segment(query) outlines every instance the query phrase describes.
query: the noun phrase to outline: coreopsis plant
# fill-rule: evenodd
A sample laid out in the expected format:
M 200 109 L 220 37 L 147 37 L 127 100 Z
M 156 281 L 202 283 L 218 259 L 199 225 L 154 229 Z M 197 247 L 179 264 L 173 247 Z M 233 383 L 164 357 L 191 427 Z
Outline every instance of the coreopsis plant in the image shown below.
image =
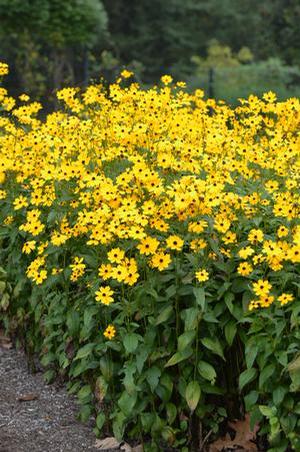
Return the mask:
M 241 417 L 248 411 L 277 451 L 299 446 L 300 430 L 299 364 L 300 337 L 298 332 L 300 240 L 299 204 L 300 152 L 300 101 L 294 98 L 277 103 L 275 93 L 268 93 L 261 99 L 251 96 L 235 108 L 211 99 L 205 100 L 202 90 L 187 94 L 184 83 L 173 83 L 171 76 L 163 76 L 160 85 L 143 91 L 136 82 L 128 85 L 128 71 L 123 71 L 118 81 L 107 89 L 100 84 L 90 86 L 83 92 L 76 88 L 65 88 L 57 93 L 62 108 L 41 120 L 37 117 L 41 105 L 24 97 L 14 100 L 1 87 L 0 177 L 1 261 L 13 290 L 3 309 L 3 321 L 25 341 L 27 350 L 39 352 L 49 381 L 58 374 L 69 381 L 70 390 L 78 393 L 83 421 L 96 412 L 96 433 L 112 431 L 116 437 L 151 438 L 144 449 L 161 450 L 162 442 L 181 450 L 201 449 L 226 426 L 226 419 Z M 3 76 L 7 67 L 0 65 Z

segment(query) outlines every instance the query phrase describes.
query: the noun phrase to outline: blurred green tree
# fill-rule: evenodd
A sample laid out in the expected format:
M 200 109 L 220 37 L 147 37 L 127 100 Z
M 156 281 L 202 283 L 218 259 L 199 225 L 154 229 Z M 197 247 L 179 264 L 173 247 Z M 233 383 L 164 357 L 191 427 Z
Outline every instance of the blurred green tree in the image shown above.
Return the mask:
M 45 89 L 45 84 L 53 89 L 61 88 L 62 82 L 71 83 L 75 82 L 76 58 L 80 54 L 82 59 L 86 51 L 98 42 L 107 38 L 107 14 L 100 0 L 0 0 L 0 14 L 1 26 L 0 33 L 2 53 L 11 61 L 15 62 L 15 69 L 25 90 L 30 93 L 38 94 Z

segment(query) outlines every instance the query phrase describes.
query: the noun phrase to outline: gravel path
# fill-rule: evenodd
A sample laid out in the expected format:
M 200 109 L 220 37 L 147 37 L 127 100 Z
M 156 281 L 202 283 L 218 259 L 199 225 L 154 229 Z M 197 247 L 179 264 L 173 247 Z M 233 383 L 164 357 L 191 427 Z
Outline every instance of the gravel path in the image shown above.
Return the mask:
M 2 348 L 0 343 L 0 452 L 82 452 L 86 451 L 99 452 L 99 448 L 94 447 L 96 439 L 91 425 L 85 425 L 76 420 L 76 415 L 78 411 L 74 398 L 67 394 L 66 389 L 58 388 L 54 385 L 46 385 L 41 373 L 33 374 L 28 373 L 26 360 L 23 354 L 14 349 Z M 33 397 L 37 398 L 33 400 L 25 400 Z M 23 402 L 20 398 L 24 398 Z

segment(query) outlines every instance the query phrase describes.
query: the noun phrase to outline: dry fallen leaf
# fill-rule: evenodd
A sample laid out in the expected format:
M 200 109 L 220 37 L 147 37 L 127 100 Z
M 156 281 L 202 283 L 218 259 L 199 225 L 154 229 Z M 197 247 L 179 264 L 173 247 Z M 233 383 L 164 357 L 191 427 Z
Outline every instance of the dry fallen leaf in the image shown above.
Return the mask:
M 95 447 L 99 449 L 100 450 L 105 450 L 114 449 L 121 450 L 125 452 L 132 452 L 131 448 L 128 444 L 123 442 L 119 442 L 116 438 L 112 437 L 108 437 L 102 440 L 98 439 L 96 440 Z
M 38 399 L 38 394 L 34 393 L 27 393 L 29 394 L 25 394 L 18 397 L 17 400 L 22 402 L 25 401 L 30 401 Z
M 0 347 L 4 349 L 10 349 L 14 346 L 13 345 L 9 337 L 5 336 L 3 333 L 3 331 L 0 331 Z
M 144 450 L 142 445 L 137 445 L 139 446 L 136 446 L 132 448 L 132 452 L 143 452 L 143 450 Z
M 227 432 L 226 436 L 215 441 L 210 445 L 209 452 L 222 452 L 228 449 L 232 449 L 238 451 L 256 452 L 258 450 L 256 444 L 252 442 L 256 439 L 256 434 L 259 429 L 258 423 L 255 425 L 253 430 L 251 430 L 250 425 L 250 415 L 247 413 L 244 420 L 238 420 L 234 422 L 228 422 L 229 427 L 235 431 L 235 438 L 232 440 L 229 434 Z

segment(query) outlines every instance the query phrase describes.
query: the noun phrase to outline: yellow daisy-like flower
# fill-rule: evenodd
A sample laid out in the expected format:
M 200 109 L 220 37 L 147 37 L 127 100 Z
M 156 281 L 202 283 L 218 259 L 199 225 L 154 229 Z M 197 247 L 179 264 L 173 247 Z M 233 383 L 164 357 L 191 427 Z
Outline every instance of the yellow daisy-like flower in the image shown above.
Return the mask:
M 98 275 L 104 280 L 106 280 L 112 277 L 113 271 L 113 266 L 110 264 L 102 264 L 99 269 L 98 271 Z
M 106 254 L 110 262 L 115 263 L 121 263 L 124 258 L 125 255 L 125 251 L 120 249 L 121 248 L 114 248 Z
M 200 282 L 204 282 L 208 280 L 209 278 L 209 273 L 204 269 L 200 269 L 202 270 L 198 270 L 195 274 L 196 275 L 196 279 Z
M 253 283 L 253 290 L 256 295 L 260 297 L 264 297 L 264 296 L 268 295 L 272 287 L 272 285 L 266 280 L 259 279 L 256 283 Z
M 104 286 L 106 287 L 102 287 L 97 291 L 95 293 L 96 297 L 96 301 L 98 301 L 105 305 L 109 305 L 110 304 L 114 301 L 113 297 L 114 291 L 108 286 Z
M 137 247 L 139 250 L 141 254 L 149 255 L 155 253 L 159 245 L 159 241 L 155 238 L 149 237 L 144 237 L 146 238 L 142 239 L 140 243 Z
M 238 254 L 242 259 L 246 259 L 253 254 L 254 254 L 255 250 L 254 252 L 253 248 L 249 247 L 246 247 L 239 250 Z
M 249 232 L 248 236 L 248 240 L 249 240 L 251 244 L 256 244 L 257 242 L 261 242 L 263 241 L 264 235 L 263 231 L 259 229 L 253 229 Z
M 129 78 L 135 74 L 133 72 L 126 69 L 124 69 L 121 73 L 120 75 L 124 78 L 127 79 L 125 78 Z
M 281 306 L 282 306 L 292 301 L 293 301 L 294 297 L 292 294 L 286 293 L 282 293 L 278 298 L 279 303 L 280 301 Z
M 151 265 L 153 268 L 157 268 L 160 272 L 161 271 L 167 268 L 169 265 L 171 261 L 171 256 L 168 254 L 167 254 L 160 252 L 152 257 L 151 261 Z
M 35 248 L 36 244 L 36 241 L 32 240 L 33 241 L 28 241 L 23 245 L 22 252 L 26 254 L 30 254 Z
M 172 250 L 180 251 L 182 248 L 184 244 L 184 242 L 179 236 L 175 235 L 172 235 L 168 237 L 166 241 L 167 247 L 171 249 Z
M 244 276 L 248 276 L 253 270 L 253 269 L 252 265 L 247 262 L 243 262 L 241 263 L 240 263 L 237 269 L 237 271 L 240 275 Z
M 106 338 L 110 340 L 114 338 L 116 334 L 116 330 L 114 326 L 110 324 L 111 325 L 108 325 L 103 334 Z
M 288 228 L 284 226 L 280 226 L 277 230 L 277 236 L 280 238 L 286 237 L 289 233 L 289 232 Z

